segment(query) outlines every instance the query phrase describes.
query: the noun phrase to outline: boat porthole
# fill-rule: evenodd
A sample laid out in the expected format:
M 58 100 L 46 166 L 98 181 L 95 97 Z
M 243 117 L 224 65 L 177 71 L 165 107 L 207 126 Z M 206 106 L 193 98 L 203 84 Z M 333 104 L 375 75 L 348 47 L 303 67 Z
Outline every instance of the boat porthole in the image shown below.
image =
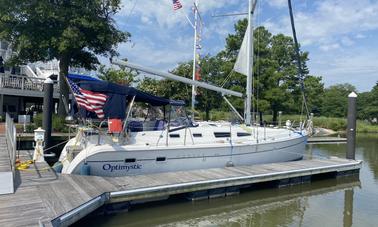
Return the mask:
M 156 161 L 161 162 L 162 161 L 166 161 L 166 157 L 158 157 L 157 156 Z
M 136 159 L 134 158 L 126 158 L 125 161 L 125 163 L 131 163 L 136 162 Z

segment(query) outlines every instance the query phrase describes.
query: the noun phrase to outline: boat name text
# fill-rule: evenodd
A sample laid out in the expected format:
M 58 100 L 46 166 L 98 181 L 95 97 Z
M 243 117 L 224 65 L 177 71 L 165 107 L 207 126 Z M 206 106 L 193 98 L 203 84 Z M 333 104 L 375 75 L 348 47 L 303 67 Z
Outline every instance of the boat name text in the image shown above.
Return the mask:
M 141 164 L 125 165 L 115 164 L 117 165 L 108 164 L 104 164 L 102 168 L 103 168 L 103 170 L 112 172 L 115 171 L 120 171 L 125 170 L 127 173 L 129 170 L 142 169 L 142 165 Z

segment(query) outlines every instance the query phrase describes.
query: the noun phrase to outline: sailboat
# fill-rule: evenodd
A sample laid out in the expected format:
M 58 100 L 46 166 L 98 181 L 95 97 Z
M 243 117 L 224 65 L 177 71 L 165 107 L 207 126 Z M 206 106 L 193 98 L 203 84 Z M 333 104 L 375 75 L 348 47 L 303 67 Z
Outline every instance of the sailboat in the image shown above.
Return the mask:
M 102 81 L 88 81 L 84 79 L 71 78 L 70 84 L 76 86 L 73 92 L 81 109 L 82 117 L 96 116 L 102 120 L 97 125 L 87 120 L 85 126 L 80 127 L 76 136 L 66 144 L 59 158 L 60 171 L 65 174 L 80 174 L 102 176 L 117 176 L 136 175 L 152 173 L 237 166 L 290 161 L 302 159 L 307 139 L 306 129 L 302 125 L 298 128 L 294 128 L 289 122 L 284 128 L 262 127 L 251 124 L 252 47 L 252 17 L 255 1 L 250 0 L 249 7 L 249 23 L 244 43 L 240 52 L 235 69 L 239 72 L 246 72 L 247 78 L 246 110 L 244 116 L 244 124 L 202 122 L 198 123 L 188 116 L 184 107 L 185 103 L 179 100 L 172 100 L 152 95 L 128 86 L 122 86 Z M 232 95 L 244 98 L 243 94 L 198 81 L 193 80 L 115 59 L 113 63 L 170 79 L 219 92 L 224 96 Z M 77 98 L 77 90 L 89 91 L 90 95 L 104 94 L 104 99 L 101 104 L 101 113 L 98 112 L 99 106 L 84 106 L 94 104 L 90 102 L 85 103 Z M 144 117 L 136 117 L 135 112 L 143 113 Z M 240 69 L 243 64 L 245 69 Z

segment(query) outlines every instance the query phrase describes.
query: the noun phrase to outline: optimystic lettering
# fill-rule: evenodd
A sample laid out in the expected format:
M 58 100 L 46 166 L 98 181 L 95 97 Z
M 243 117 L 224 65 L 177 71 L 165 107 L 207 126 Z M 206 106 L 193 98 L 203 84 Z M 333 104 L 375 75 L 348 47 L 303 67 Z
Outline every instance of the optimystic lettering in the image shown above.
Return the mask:
M 130 170 L 142 169 L 142 165 L 141 164 L 127 165 L 115 164 L 117 165 L 108 164 L 104 164 L 102 168 L 103 168 L 103 170 L 112 172 L 115 171 L 124 171 L 128 172 Z

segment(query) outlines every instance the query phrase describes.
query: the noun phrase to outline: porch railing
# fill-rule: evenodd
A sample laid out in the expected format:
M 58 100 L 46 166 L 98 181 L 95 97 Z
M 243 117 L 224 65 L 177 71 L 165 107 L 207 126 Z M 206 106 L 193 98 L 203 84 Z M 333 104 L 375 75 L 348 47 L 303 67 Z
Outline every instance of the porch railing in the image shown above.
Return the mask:
M 0 88 L 6 88 L 22 90 L 35 91 L 43 91 L 43 87 L 44 79 L 17 75 L 2 73 L 0 73 Z M 58 84 L 54 84 L 54 91 L 55 93 L 59 91 L 59 87 Z

